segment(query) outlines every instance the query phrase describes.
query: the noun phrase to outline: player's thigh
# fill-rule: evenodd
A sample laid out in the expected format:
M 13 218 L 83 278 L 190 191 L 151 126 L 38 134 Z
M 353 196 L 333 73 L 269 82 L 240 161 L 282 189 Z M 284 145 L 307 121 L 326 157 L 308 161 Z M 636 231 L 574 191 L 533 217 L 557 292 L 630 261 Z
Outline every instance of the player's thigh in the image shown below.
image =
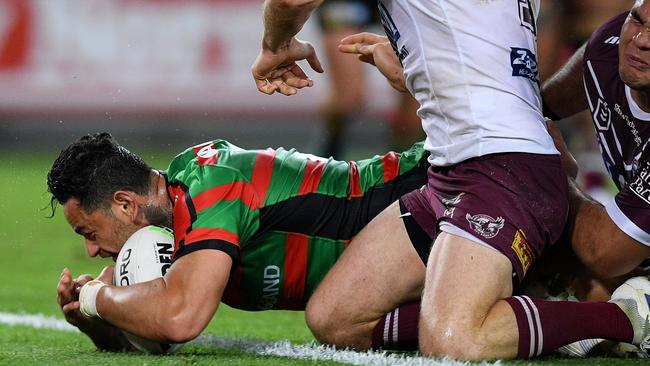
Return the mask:
M 426 271 L 426 283 L 422 299 L 420 325 L 421 346 L 423 341 L 432 343 L 435 350 L 436 345 L 444 346 L 463 340 L 469 340 L 483 324 L 488 314 L 499 300 L 512 295 L 512 265 L 510 260 L 500 252 L 462 237 L 443 232 L 438 235 L 430 254 Z
M 403 303 L 419 299 L 424 283 L 425 267 L 410 241 L 400 215 L 399 204 L 395 202 L 376 217 L 355 237 L 331 270 L 327 274 L 310 299 L 307 309 L 308 320 L 318 321 L 313 317 L 326 317 L 331 321 L 335 320 L 347 324 L 373 324 L 385 314 Z

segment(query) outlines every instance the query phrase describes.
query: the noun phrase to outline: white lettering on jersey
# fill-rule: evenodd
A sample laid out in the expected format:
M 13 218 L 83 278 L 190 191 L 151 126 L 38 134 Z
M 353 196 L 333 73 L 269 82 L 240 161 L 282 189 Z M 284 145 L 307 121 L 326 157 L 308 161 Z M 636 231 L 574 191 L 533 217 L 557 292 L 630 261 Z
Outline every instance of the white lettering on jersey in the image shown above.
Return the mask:
M 650 204 L 650 163 L 646 162 L 642 168 L 638 171 L 634 180 L 629 186 L 632 191 L 633 192 L 647 203 Z
M 279 293 L 280 271 L 279 267 L 275 265 L 270 265 L 265 268 L 263 274 L 263 288 L 262 290 L 263 294 L 258 307 L 261 310 L 265 310 L 272 309 L 275 304 L 276 304 Z

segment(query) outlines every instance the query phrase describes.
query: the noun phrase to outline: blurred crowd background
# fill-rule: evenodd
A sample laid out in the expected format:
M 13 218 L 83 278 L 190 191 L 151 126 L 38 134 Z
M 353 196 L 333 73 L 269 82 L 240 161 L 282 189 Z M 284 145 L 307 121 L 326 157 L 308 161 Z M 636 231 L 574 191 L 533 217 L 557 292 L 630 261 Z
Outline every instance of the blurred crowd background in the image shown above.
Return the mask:
M 0 153 L 44 152 L 54 157 L 58 150 L 87 132 L 109 131 L 128 147 L 136 151 L 168 151 L 170 157 L 185 147 L 214 138 L 224 138 L 245 148 L 295 147 L 302 151 L 344 159 L 356 159 L 383 152 L 390 148 L 402 149 L 423 136 L 415 112 L 416 106 L 409 96 L 396 94 L 371 67 L 358 62 L 354 56 L 337 54 L 336 45 L 343 36 L 365 30 L 379 33 L 374 0 L 326 0 L 317 17 L 313 17 L 299 35 L 315 44 L 327 72 L 321 75 L 310 73 L 317 85 L 292 97 L 262 95 L 256 91 L 250 72 L 250 66 L 260 47 L 262 0 L 0 0 Z M 595 28 L 611 17 L 630 8 L 632 0 L 542 0 L 542 11 L 538 21 L 539 65 L 542 81 L 556 71 L 588 37 Z M 583 115 L 560 125 L 581 166 L 580 183 L 596 195 L 606 197 L 611 195 L 588 115 Z

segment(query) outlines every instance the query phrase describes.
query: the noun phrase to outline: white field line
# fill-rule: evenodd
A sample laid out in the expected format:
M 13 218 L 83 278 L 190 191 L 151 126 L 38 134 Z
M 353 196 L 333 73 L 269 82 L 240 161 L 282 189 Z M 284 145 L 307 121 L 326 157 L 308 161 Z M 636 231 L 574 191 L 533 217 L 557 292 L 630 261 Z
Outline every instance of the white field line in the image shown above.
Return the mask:
M 78 332 L 78 329 L 65 321 L 57 318 L 40 314 L 19 314 L 3 312 L 0 312 L 0 324 L 3 324 L 15 326 L 28 326 L 34 328 L 39 328 L 74 332 Z
M 355 365 L 398 366 L 466 366 L 470 363 L 444 359 L 440 360 L 382 352 L 359 352 L 348 350 L 337 350 L 331 347 L 313 343 L 309 344 L 293 344 L 287 341 L 266 342 L 242 338 L 232 338 L 203 335 L 192 342 L 204 346 L 221 349 L 233 349 L 263 356 L 272 356 L 317 361 L 333 361 Z M 76 328 L 61 319 L 40 314 L 20 314 L 0 312 L 0 324 L 65 331 L 78 332 Z M 491 365 L 496 366 L 501 365 L 500 361 L 470 364 L 485 366 Z
M 313 343 L 307 344 L 293 344 L 287 341 L 266 342 L 247 339 L 229 338 L 203 335 L 192 342 L 200 345 L 223 349 L 238 349 L 250 353 L 267 356 L 273 356 L 316 361 L 333 361 L 355 365 L 398 366 L 496 366 L 501 365 L 501 361 L 476 363 L 462 362 L 445 359 L 435 359 L 380 352 L 360 352 L 348 350 L 337 350 L 332 347 Z

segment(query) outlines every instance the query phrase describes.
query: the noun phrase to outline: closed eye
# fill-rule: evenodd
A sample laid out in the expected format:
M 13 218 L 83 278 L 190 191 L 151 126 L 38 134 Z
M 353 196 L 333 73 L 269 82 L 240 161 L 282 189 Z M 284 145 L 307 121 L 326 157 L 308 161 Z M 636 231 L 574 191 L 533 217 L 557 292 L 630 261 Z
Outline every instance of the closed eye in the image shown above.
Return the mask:
M 644 23 L 636 9 L 635 9 L 630 12 L 630 16 L 631 18 L 635 23 L 642 24 Z

